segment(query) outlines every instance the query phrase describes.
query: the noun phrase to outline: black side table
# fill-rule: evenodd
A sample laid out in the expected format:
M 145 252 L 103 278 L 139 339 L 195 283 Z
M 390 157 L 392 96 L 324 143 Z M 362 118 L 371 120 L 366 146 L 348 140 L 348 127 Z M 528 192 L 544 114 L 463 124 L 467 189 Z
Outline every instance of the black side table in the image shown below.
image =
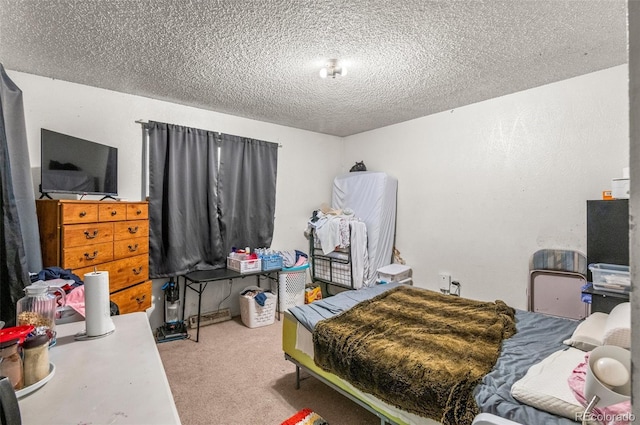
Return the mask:
M 201 305 L 202 295 L 209 282 L 214 282 L 228 280 L 231 284 L 233 279 L 242 278 L 249 276 L 256 276 L 257 282 L 257 286 L 260 287 L 260 276 L 266 276 L 268 279 L 272 273 L 279 273 L 280 269 L 242 273 L 226 268 L 195 271 L 182 275 L 185 282 L 182 310 L 182 319 L 184 322 L 186 303 L 187 287 L 198 294 L 198 307 L 196 331 L 196 338 L 195 342 L 199 342 L 199 336 L 201 309 Z M 275 280 L 278 281 L 277 275 Z

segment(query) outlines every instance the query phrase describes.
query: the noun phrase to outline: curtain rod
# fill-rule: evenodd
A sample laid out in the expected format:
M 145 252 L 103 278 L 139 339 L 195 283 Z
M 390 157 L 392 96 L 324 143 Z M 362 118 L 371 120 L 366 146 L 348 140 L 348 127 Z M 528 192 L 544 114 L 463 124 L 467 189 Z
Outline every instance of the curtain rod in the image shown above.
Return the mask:
M 136 123 L 143 125 L 148 124 L 148 121 L 145 121 L 141 119 L 139 120 L 135 120 L 135 124 Z M 279 143 L 278 142 L 278 147 L 281 148 L 283 147 L 283 145 Z

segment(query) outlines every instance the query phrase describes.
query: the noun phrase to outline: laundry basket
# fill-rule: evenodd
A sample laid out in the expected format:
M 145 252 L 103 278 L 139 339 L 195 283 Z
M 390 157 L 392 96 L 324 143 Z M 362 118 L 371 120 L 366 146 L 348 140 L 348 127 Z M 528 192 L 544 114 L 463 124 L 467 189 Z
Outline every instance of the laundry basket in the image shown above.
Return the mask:
M 285 311 L 289 308 L 299 305 L 304 305 L 305 301 L 305 297 L 306 275 L 309 264 L 290 268 L 283 268 L 279 275 L 279 300 L 280 304 L 279 309 L 281 312 Z
M 275 320 L 275 310 L 277 299 L 276 295 L 270 292 L 264 291 L 260 288 L 255 286 L 252 286 L 245 288 L 239 298 L 242 322 L 249 328 L 254 328 L 273 324 Z M 263 292 L 267 297 L 264 303 L 264 306 L 260 306 L 253 296 L 247 294 L 248 291 Z

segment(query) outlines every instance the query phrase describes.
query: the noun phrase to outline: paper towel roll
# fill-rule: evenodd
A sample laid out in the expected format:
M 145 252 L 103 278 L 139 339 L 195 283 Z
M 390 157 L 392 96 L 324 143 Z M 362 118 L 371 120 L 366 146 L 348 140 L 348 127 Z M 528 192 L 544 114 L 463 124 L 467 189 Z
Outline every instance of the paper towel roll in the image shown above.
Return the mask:
M 109 276 L 107 271 L 96 271 L 84 275 L 84 283 L 86 334 L 87 336 L 92 337 L 104 335 L 114 330 L 115 326 L 110 316 L 109 285 Z

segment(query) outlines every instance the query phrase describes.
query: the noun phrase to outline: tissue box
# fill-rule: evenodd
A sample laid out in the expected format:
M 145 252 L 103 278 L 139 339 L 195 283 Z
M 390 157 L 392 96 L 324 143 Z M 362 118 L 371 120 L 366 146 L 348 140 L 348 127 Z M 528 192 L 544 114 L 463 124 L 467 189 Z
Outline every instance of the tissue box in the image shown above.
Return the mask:
M 611 194 L 612 198 L 617 199 L 629 199 L 630 189 L 630 182 L 629 178 L 617 178 L 612 180 L 612 187 Z

